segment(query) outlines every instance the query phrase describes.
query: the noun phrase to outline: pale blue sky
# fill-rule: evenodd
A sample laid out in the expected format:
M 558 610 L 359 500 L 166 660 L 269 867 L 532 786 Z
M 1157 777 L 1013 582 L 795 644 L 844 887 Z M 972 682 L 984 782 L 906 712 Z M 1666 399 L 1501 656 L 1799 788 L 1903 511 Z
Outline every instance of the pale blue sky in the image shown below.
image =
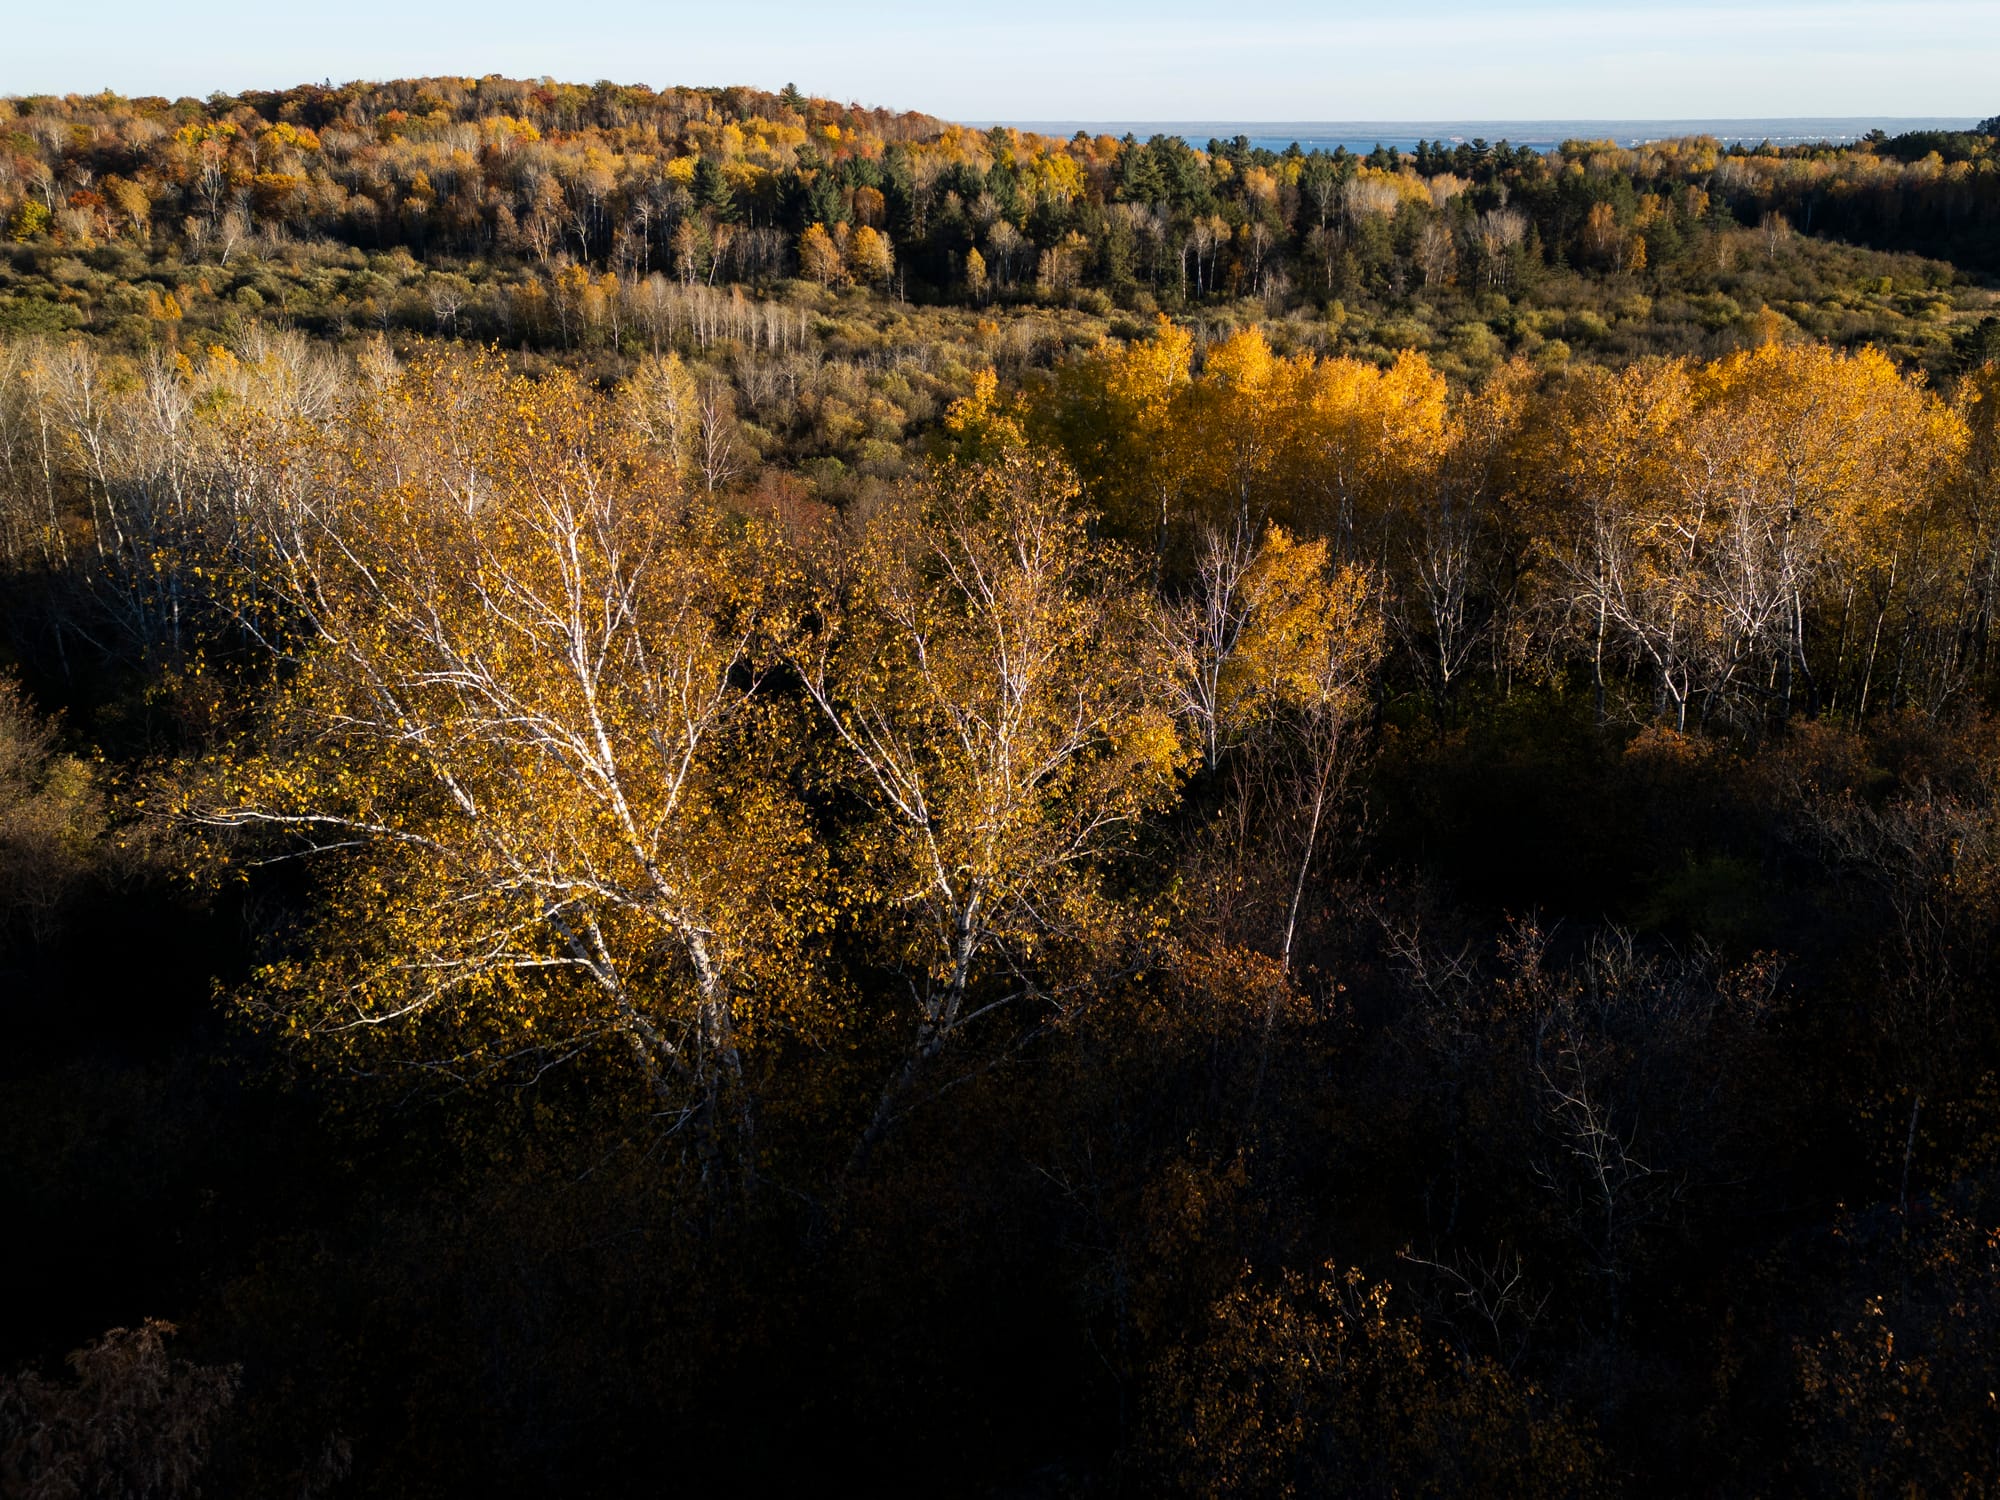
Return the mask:
M 450 72 L 655 83 L 797 83 L 814 93 L 967 119 L 1345 120 L 1983 115 L 2000 113 L 2000 0 L 1700 0 L 1644 5 L 1585 0 L 1473 3 L 1187 3 L 1183 0 L 1038 0 L 973 5 L 962 0 L 710 0 L 593 0 L 567 5 L 541 0 L 404 0 L 214 0 L 179 6 L 161 0 L 0 0 L 0 93 L 97 90 L 176 95 L 321 80 Z

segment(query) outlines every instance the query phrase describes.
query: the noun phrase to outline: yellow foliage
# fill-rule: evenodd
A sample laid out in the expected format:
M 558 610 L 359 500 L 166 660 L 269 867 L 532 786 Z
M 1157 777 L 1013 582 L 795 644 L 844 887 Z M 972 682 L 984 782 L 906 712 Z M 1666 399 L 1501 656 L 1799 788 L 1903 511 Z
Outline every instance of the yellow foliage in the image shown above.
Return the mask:
M 1769 343 L 1702 367 L 1676 360 L 1613 373 L 1579 370 L 1525 426 L 1520 462 L 1539 502 L 1525 516 L 1554 586 L 1569 590 L 1579 627 L 1590 631 L 1599 673 L 1608 650 L 1629 651 L 1648 664 L 1678 725 L 1698 700 L 1716 708 L 1752 691 L 1750 672 L 1772 672 L 1783 702 L 1805 670 L 1803 627 L 1810 613 L 1852 614 L 1857 597 L 1884 611 L 1897 574 L 1912 551 L 1943 561 L 1950 546 L 1941 531 L 1946 480 L 1966 446 L 1962 417 L 1873 349 L 1849 355 L 1822 346 Z
M 1060 152 L 1035 157 L 1027 163 L 1022 173 L 1024 184 L 1033 193 L 1063 202 L 1068 202 L 1083 197 L 1086 191 L 1086 183 L 1081 169 L 1072 157 Z
M 304 631 L 261 738 L 212 764 L 194 811 L 210 827 L 262 834 L 318 852 L 327 889 L 313 964 L 279 964 L 262 975 L 261 1004 L 291 1028 L 344 1046 L 448 1057 L 471 1076 L 523 1049 L 607 1047 L 632 1059 L 650 1088 L 692 1108 L 730 1082 L 743 1046 L 811 1024 L 815 1011 L 794 951 L 825 922 L 820 859 L 782 768 L 790 740 L 786 716 L 750 691 L 780 620 L 778 551 L 751 528 L 661 482 L 635 431 L 570 378 L 508 379 L 491 363 L 425 360 L 327 430 L 298 432 L 287 458 L 298 503 L 267 533 L 265 554 L 239 582 L 241 609 L 284 608 Z
M 1247 617 L 1237 647 L 1223 668 L 1223 710 L 1230 719 L 1249 719 L 1290 706 L 1348 718 L 1360 712 L 1383 646 L 1381 623 L 1366 573 L 1351 567 L 1330 569 L 1326 539 L 1298 542 L 1281 527 L 1271 527 L 1242 582 Z
M 1025 442 L 1022 426 L 1010 405 L 999 398 L 997 374 L 989 368 L 974 372 L 972 392 L 951 402 L 946 412 L 943 424 L 945 432 L 950 435 L 952 452 L 959 458 L 974 462 L 995 458 L 1005 452 L 1023 447 Z
M 949 465 L 872 516 L 854 551 L 825 558 L 816 612 L 826 627 L 804 662 L 808 687 L 884 826 L 875 893 L 920 983 L 914 1057 L 920 1061 L 944 1046 L 966 1017 L 968 998 L 990 974 L 1007 972 L 1055 944 L 1077 942 L 1115 920 L 1100 886 L 1105 861 L 1129 841 L 1142 817 L 1172 797 L 1187 758 L 1148 670 L 1139 597 L 1118 556 L 1090 541 L 1073 477 L 1057 462 L 1016 449 L 987 464 Z
M 805 230 L 797 244 L 801 275 L 822 285 L 831 285 L 845 276 L 845 264 L 840 248 L 822 224 L 815 223 Z
M 894 261 L 892 245 L 886 233 L 865 224 L 851 234 L 843 259 L 849 273 L 855 280 L 877 286 L 886 283 L 894 273 Z

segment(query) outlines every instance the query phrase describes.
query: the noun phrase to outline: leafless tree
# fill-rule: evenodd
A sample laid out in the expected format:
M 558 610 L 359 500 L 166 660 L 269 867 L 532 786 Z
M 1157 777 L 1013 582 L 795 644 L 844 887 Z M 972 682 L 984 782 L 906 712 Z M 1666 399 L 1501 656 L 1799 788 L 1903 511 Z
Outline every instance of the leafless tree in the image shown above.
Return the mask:
M 699 467 L 705 489 L 711 496 L 725 487 L 743 471 L 742 440 L 735 413 L 733 392 L 727 382 L 719 378 L 710 378 L 702 383 L 698 419 Z

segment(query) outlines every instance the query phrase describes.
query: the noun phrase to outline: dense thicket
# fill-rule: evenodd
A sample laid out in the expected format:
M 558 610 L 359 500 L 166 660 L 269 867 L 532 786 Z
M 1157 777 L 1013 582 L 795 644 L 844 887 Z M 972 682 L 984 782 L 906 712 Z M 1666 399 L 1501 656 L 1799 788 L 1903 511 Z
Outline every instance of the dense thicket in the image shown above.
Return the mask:
M 1996 1476 L 2000 837 L 2000 370 L 1980 344 L 1991 133 L 1806 153 L 1424 150 L 1359 160 L 987 134 L 788 96 L 432 80 L 234 99 L 12 101 L 13 338 L 0 347 L 0 975 L 13 1034 L 0 1104 L 10 1277 L 37 1289 L 0 1351 L 0 1491 L 43 1494 L 584 1492 L 861 1475 L 886 1486 L 1028 1494 L 1987 1493 Z M 1747 265 L 1869 311 L 1835 328 L 1764 295 L 1693 337 L 1658 302 L 1714 296 Z M 1750 212 L 1966 259 L 1892 261 Z M 1644 302 L 1573 349 L 1540 335 Z

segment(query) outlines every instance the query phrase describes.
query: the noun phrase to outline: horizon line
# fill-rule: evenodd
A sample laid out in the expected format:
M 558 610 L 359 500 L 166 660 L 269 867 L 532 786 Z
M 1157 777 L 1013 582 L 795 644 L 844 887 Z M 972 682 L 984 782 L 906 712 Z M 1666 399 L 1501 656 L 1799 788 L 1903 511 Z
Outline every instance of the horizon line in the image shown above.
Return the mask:
M 1098 119 L 1053 116 L 1041 118 L 968 118 L 956 122 L 970 126 L 1010 125 L 1023 128 L 1041 125 L 1253 125 L 1263 128 L 1303 126 L 1391 126 L 1447 124 L 1512 125 L 1581 124 L 1804 124 L 1877 122 L 1947 124 L 1963 121 L 1969 126 L 1980 123 L 1980 117 L 1965 115 L 1902 115 L 1879 113 L 1848 115 L 1739 116 L 1707 114 L 1668 116 L 1623 116 L 1455 117 L 1436 115 L 1401 119 L 1371 118 L 1280 119 L 1264 120 L 1242 117 L 1188 118 L 1164 117 L 1152 118 L 1122 117 Z

